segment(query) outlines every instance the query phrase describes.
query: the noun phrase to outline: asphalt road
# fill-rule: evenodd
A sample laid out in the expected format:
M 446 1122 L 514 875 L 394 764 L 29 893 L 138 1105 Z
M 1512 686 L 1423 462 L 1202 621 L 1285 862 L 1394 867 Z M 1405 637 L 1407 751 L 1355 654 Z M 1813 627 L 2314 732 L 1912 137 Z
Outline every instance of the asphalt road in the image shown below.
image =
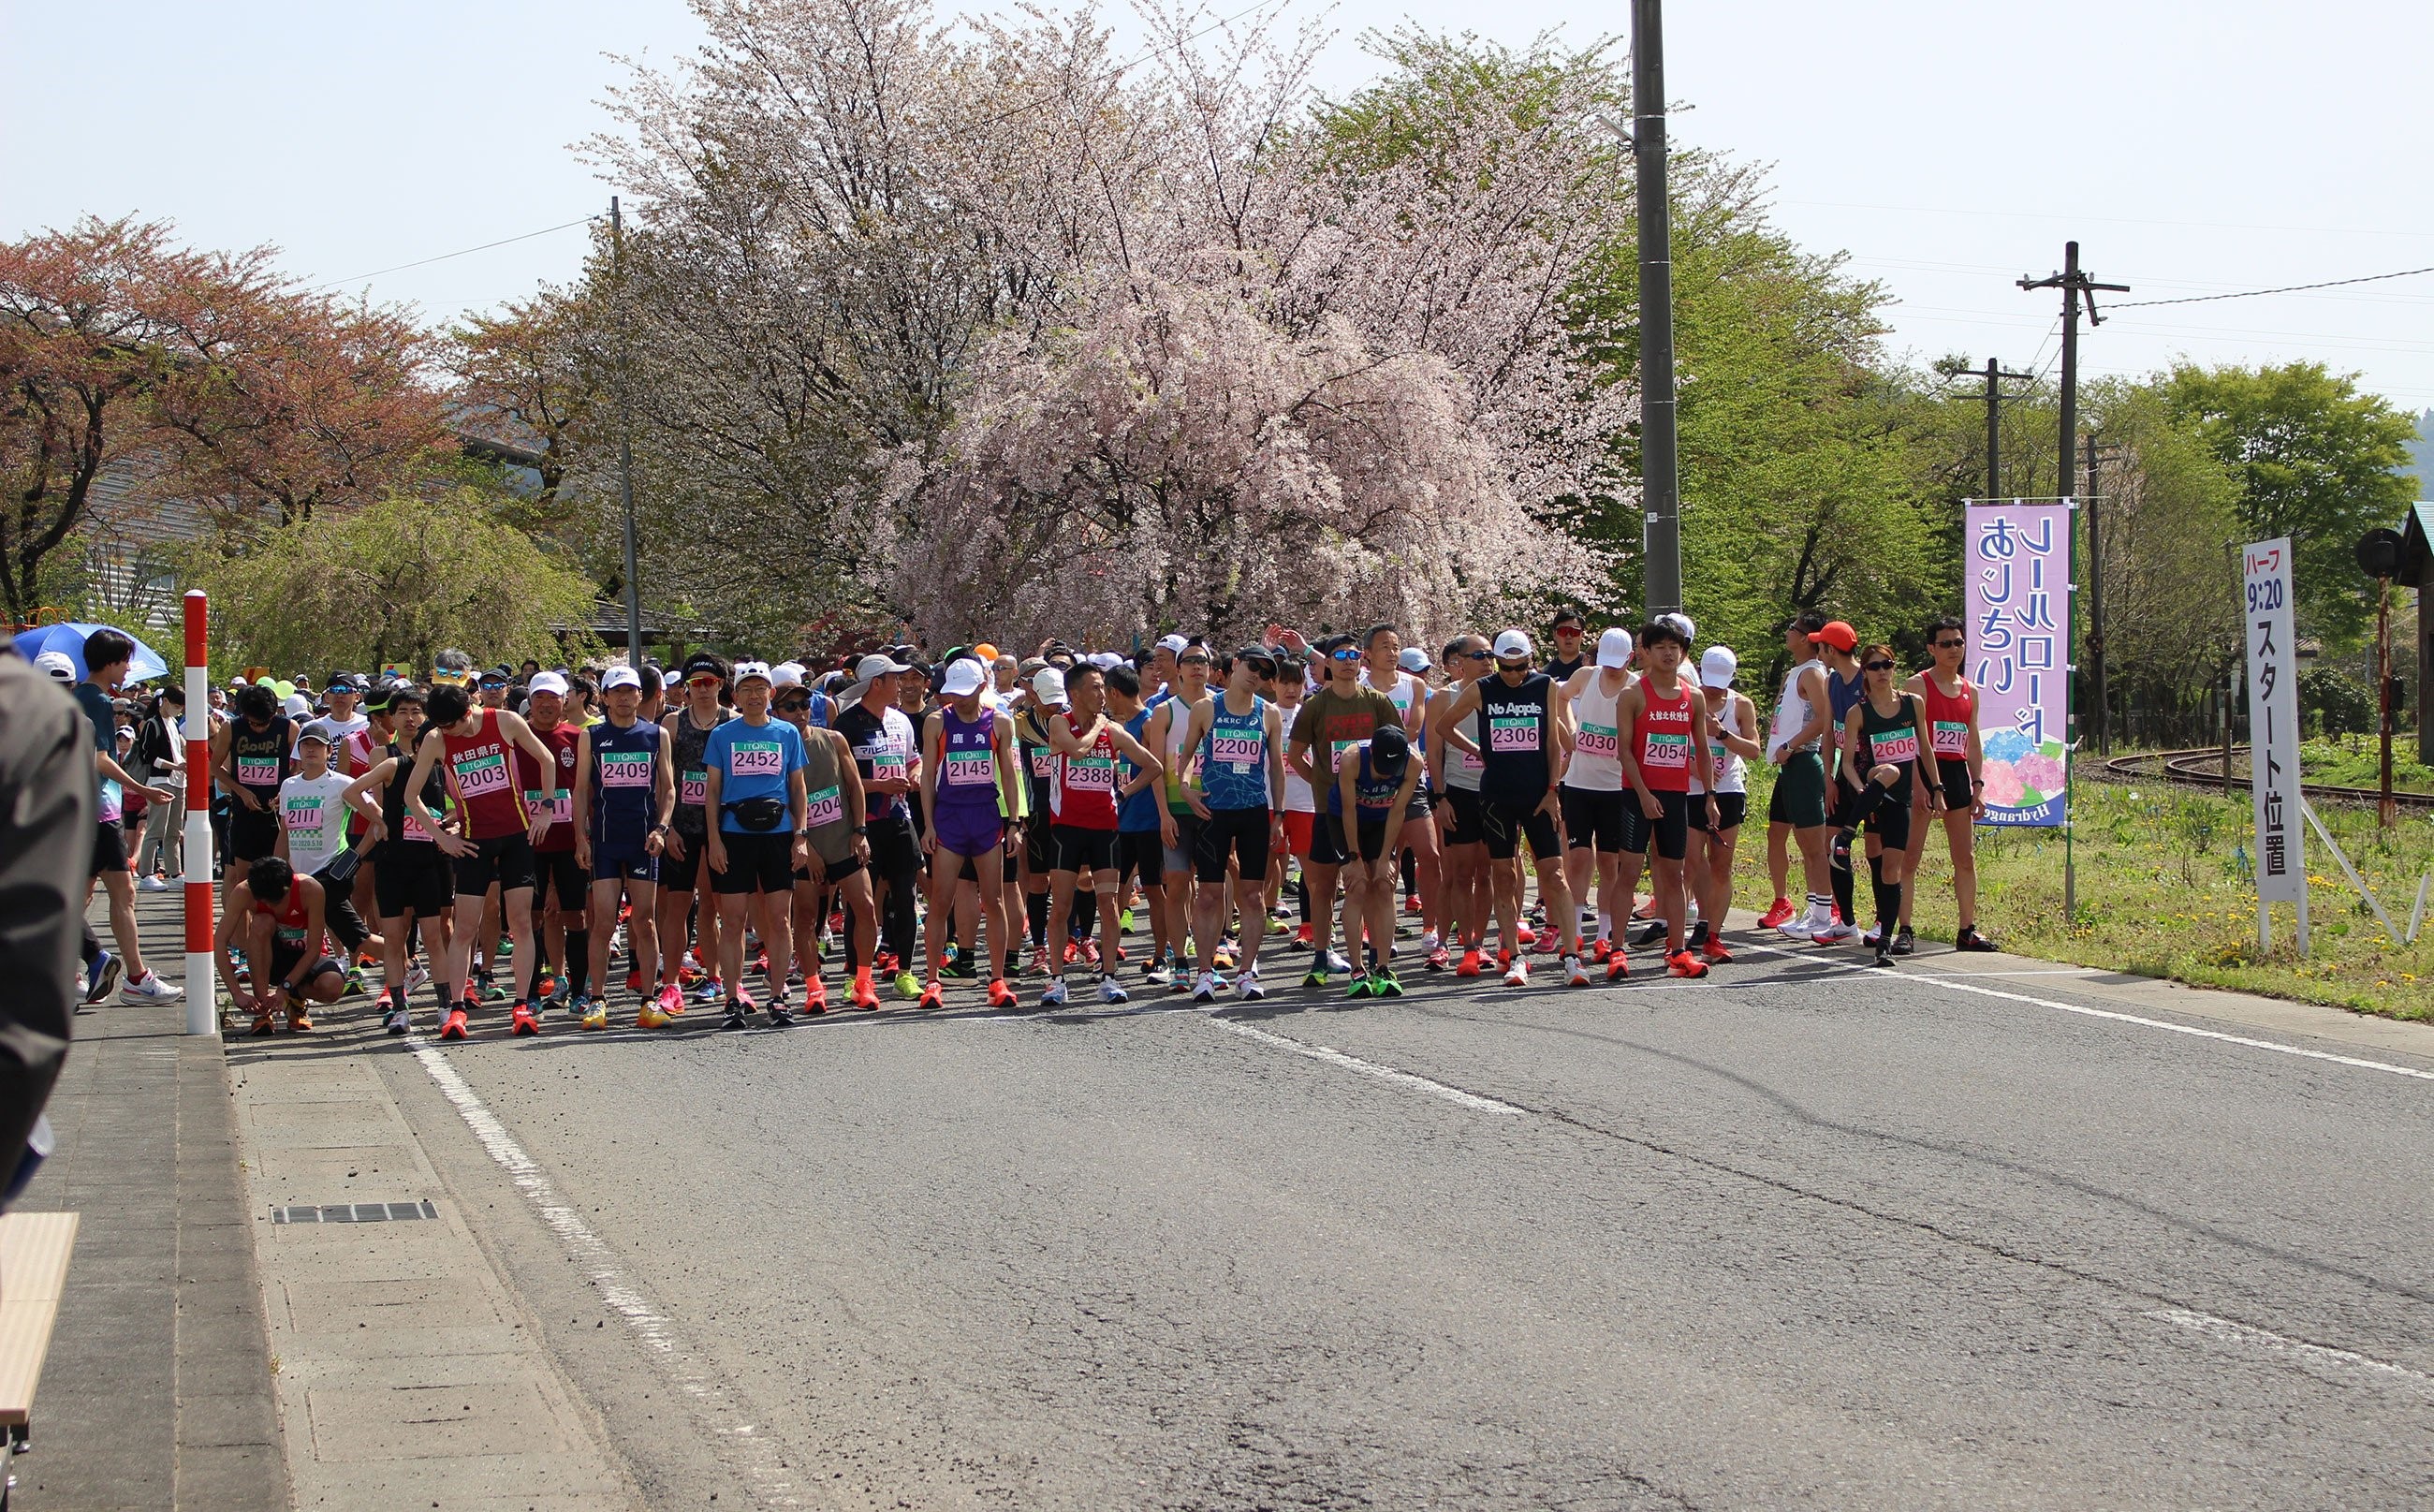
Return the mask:
M 1746 954 L 1709 983 L 1562 990 L 1431 982 L 1397 1003 L 1353 1005 L 1285 988 L 1264 1004 L 1197 1012 L 1179 997 L 1053 1018 L 889 1011 L 720 1037 L 697 1011 L 677 1031 L 370 1046 L 438 1165 L 659 1505 L 1085 1508 L 2427 1506 L 2434 1491 L 2434 1080 L 2062 1010 L 2100 1001 L 2059 975 L 1980 979 L 2036 1004 L 1782 955 Z

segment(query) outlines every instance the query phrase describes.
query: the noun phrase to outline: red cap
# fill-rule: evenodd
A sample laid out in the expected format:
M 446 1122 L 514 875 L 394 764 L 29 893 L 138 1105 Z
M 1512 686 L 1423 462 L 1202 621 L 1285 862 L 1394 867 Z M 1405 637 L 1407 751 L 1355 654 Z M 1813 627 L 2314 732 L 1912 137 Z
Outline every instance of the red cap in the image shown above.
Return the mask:
M 1823 644 L 1847 654 L 1855 650 L 1858 643 L 1855 630 L 1848 623 L 1837 620 L 1829 622 L 1808 637 L 1812 644 Z

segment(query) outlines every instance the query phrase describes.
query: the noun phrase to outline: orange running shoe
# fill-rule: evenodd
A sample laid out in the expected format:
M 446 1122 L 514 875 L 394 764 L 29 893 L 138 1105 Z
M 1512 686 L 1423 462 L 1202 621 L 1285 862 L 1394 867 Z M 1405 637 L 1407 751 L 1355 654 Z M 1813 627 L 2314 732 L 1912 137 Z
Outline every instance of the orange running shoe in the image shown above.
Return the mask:
M 470 1037 L 466 1011 L 461 1005 L 450 1010 L 438 1036 L 444 1040 L 467 1040 Z
M 256 1037 L 271 1037 L 275 1032 L 275 1016 L 269 1008 L 261 1008 L 254 1014 L 250 1033 Z
M 807 977 L 804 986 L 804 1011 L 814 1016 L 828 1012 L 829 1001 L 824 982 L 816 976 Z
M 1003 1008 L 1017 1005 L 1019 997 L 1001 975 L 991 979 L 987 990 L 987 1001 L 990 1006 Z
M 867 1011 L 874 1011 L 881 1005 L 870 973 L 866 970 L 855 976 L 850 988 L 849 999 L 855 1008 Z
M 933 977 L 925 983 L 916 1005 L 927 1009 L 934 1009 L 943 1006 L 943 997 L 940 986 L 936 978 Z
M 1481 950 L 1476 946 L 1466 949 L 1455 970 L 1456 977 L 1476 978 L 1483 974 L 1483 954 Z
M 1777 928 L 1791 918 L 1795 908 L 1788 898 L 1778 897 L 1761 918 L 1759 927 L 1763 929 L 1773 929 Z
M 1612 952 L 1607 960 L 1605 978 L 1609 984 L 1626 979 L 1628 974 L 1628 959 L 1626 952 L 1618 950 Z
M 1668 976 L 1681 978 L 1698 978 L 1707 975 L 1707 966 L 1686 950 L 1668 957 Z
M 511 1036 L 518 1037 L 537 1036 L 541 1028 L 529 1005 L 525 1003 L 517 1003 L 511 1012 Z
M 1728 949 L 1714 936 L 1710 935 L 1702 947 L 1702 954 L 1706 961 L 1714 964 L 1724 964 L 1732 961 L 1733 957 Z

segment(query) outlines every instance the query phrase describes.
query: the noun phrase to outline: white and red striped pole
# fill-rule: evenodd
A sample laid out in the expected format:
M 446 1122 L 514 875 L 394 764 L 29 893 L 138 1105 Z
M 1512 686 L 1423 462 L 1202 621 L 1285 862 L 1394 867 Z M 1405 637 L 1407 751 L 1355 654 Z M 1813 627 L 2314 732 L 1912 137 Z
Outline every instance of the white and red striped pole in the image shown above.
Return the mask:
M 197 589 L 183 595 L 186 770 L 184 776 L 186 802 L 182 849 L 185 927 L 185 1031 L 189 1036 L 218 1034 L 218 992 L 214 954 L 215 896 L 211 816 L 214 793 L 210 758 L 210 721 L 206 593 Z

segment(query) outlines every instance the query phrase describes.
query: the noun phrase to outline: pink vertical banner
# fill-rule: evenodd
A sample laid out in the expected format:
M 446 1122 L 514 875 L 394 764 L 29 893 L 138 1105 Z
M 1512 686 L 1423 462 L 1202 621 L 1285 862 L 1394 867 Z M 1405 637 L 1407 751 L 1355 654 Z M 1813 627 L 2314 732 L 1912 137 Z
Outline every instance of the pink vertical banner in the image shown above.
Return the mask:
M 1978 690 L 1988 825 L 2047 827 L 2065 823 L 2070 656 L 2070 507 L 2066 500 L 1972 503 L 1965 511 L 1963 558 L 1970 675 Z

